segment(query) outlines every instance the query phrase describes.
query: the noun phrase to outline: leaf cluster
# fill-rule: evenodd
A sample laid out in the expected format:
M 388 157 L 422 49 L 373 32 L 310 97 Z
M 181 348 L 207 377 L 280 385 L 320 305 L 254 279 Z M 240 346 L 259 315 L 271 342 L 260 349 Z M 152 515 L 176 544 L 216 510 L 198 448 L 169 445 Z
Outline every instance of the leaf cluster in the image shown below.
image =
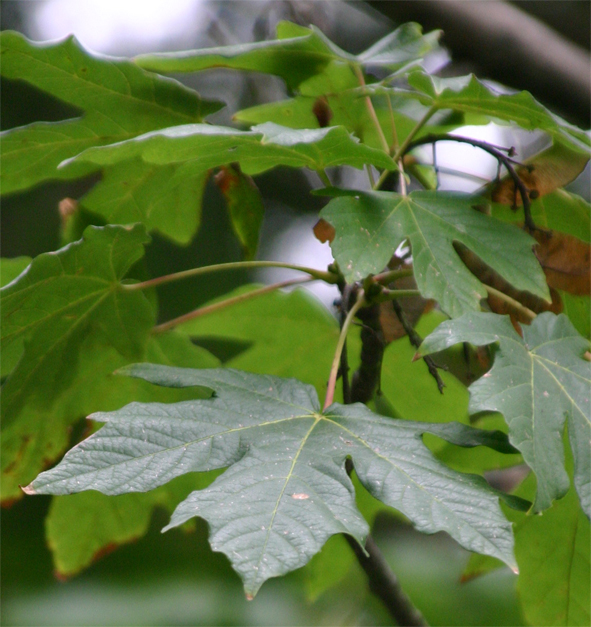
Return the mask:
M 2 133 L 2 193 L 8 194 L 49 182 L 100 173 L 100 180 L 73 205 L 91 223 L 80 238 L 34 259 L 3 260 L 2 317 L 3 499 L 19 498 L 20 492 L 57 495 L 47 523 L 59 570 L 67 575 L 79 571 L 107 544 L 124 542 L 143 533 L 155 505 L 174 510 L 167 530 L 198 516 L 209 521 L 211 547 L 226 554 L 252 598 L 265 581 L 306 565 L 332 535 L 345 533 L 364 546 L 370 514 L 357 504 L 355 482 L 386 509 L 394 508 L 423 533 L 445 531 L 465 548 L 534 577 L 535 552 L 528 550 L 528 509 L 578 521 L 587 529 L 590 514 L 589 203 L 562 189 L 582 171 L 589 159 L 590 135 L 558 118 L 527 93 L 505 94 L 472 76 L 442 79 L 425 71 L 422 59 L 438 47 L 439 32 L 424 34 L 418 24 L 405 24 L 358 56 L 340 49 L 317 29 L 280 23 L 275 41 L 118 60 L 89 53 L 73 38 L 38 45 L 13 32 L 1 33 L 2 76 L 26 82 L 79 109 L 81 117 L 56 123 L 39 122 Z M 315 193 L 327 199 L 316 234 L 329 241 L 335 262 L 327 269 L 294 267 L 309 278 L 338 285 L 341 292 L 341 324 L 301 290 L 285 295 L 274 286 L 248 286 L 183 317 L 158 325 L 158 285 L 198 274 L 279 264 L 255 261 L 266 206 L 255 177 L 280 166 L 311 170 L 323 184 Z M 516 164 L 513 148 L 483 147 L 499 161 L 499 176 L 476 194 L 438 191 L 436 165 L 415 148 L 456 139 L 463 125 L 492 122 L 544 133 L 551 147 Z M 190 242 L 199 228 L 204 189 L 210 178 L 220 190 L 246 261 L 151 278 L 142 261 L 153 231 L 180 245 Z M 222 107 L 163 74 L 221 69 L 272 74 L 284 80 L 287 98 L 234 112 L 235 126 L 212 125 L 207 118 Z M 482 476 L 485 471 L 523 463 L 531 469 L 537 485 L 516 495 L 494 489 Z M 371 404 L 351 403 L 347 357 L 380 380 L 367 382 Z M 53 469 L 43 470 L 67 449 L 69 427 L 85 415 L 104 426 L 72 448 Z M 62 532 L 82 503 L 85 511 L 101 511 L 104 530 L 84 529 L 67 540 Z M 225 364 L 197 343 L 213 336 L 244 344 Z M 358 190 L 336 186 L 337 172 L 348 167 L 367 170 L 367 184 Z M 124 495 L 119 507 L 87 490 Z M 563 574 L 581 571 L 588 549 Z M 91 536 L 93 551 L 80 551 L 80 536 Z M 549 523 L 544 533 L 559 540 L 560 525 Z M 469 386 L 476 358 L 483 376 Z M 356 315 L 366 332 L 350 331 Z M 114 516 L 126 521 L 120 528 L 110 525 Z M 537 602 L 534 595 L 523 599 L 529 609 Z M 436 370 L 445 362 L 453 374 Z M 578 604 L 581 591 L 568 591 Z M 338 373 L 344 389 L 335 392 Z M 462 342 L 464 355 L 451 347 Z

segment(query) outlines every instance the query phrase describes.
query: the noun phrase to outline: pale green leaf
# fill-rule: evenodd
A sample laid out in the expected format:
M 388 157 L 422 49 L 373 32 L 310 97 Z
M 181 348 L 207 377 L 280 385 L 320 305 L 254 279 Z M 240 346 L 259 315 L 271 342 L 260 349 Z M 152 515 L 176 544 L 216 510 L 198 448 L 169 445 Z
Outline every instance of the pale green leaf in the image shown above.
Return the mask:
M 420 349 L 421 355 L 444 349 L 459 342 L 469 342 L 476 345 L 500 344 L 492 370 L 470 387 L 470 412 L 497 411 L 503 414 L 509 426 L 510 441 L 522 454 L 526 462 L 535 473 L 539 482 L 534 511 L 543 511 L 568 491 L 570 481 L 564 467 L 563 432 L 567 419 L 569 440 L 574 456 L 574 483 L 587 516 L 591 511 L 591 469 L 589 444 L 591 431 L 589 392 L 591 381 L 591 364 L 582 357 L 589 348 L 589 341 L 579 335 L 566 316 L 546 313 L 537 316 L 530 326 L 522 326 L 523 338 L 517 334 L 508 317 L 482 313 L 470 313 L 458 319 L 445 322 L 425 340 Z
M 79 200 L 82 206 L 94 213 L 103 216 L 107 222 L 114 224 L 143 223 L 148 230 L 155 230 L 181 244 L 188 244 L 195 234 L 200 223 L 202 194 L 209 172 L 195 168 L 191 162 L 161 166 L 147 163 L 137 158 L 129 161 L 105 168 L 102 181 Z
M 530 93 L 525 91 L 514 94 L 504 94 L 496 92 L 472 75 L 450 78 L 439 78 L 419 70 L 411 73 L 408 79 L 409 85 L 418 91 L 410 96 L 417 98 L 422 104 L 438 109 L 450 109 L 466 112 L 471 112 L 514 123 L 528 130 L 543 130 L 551 136 L 564 141 L 569 147 L 588 154 L 591 143 L 589 136 L 582 130 L 564 121 L 537 102 Z
M 2 57 L 1 72 L 4 77 L 24 81 L 82 110 L 86 114 L 81 118 L 58 123 L 39 123 L 7 131 L 2 134 L 2 194 L 23 189 L 47 179 L 78 177 L 94 169 L 86 164 L 77 164 L 74 168 L 57 172 L 57 167 L 60 162 L 79 153 L 90 146 L 101 145 L 123 140 L 158 128 L 197 122 L 220 108 L 221 104 L 202 100 L 197 93 L 171 79 L 154 75 L 144 71 L 128 60 L 88 53 L 73 36 L 58 42 L 40 43 L 31 42 L 17 32 L 5 31 L 0 36 L 0 45 Z
M 56 394 L 67 385 L 75 373 L 80 344 L 87 335 L 97 333 L 129 360 L 143 357 L 149 331 L 154 322 L 153 308 L 142 293 L 125 291 L 120 282 L 134 263 L 143 256 L 144 246 L 149 240 L 142 225 L 131 227 L 90 227 L 85 231 L 84 238 L 53 253 L 45 253 L 35 258 L 26 271 L 0 291 L 2 305 L 1 316 L 1 336 L 4 349 L 25 340 L 25 353 L 2 389 L 2 404 L 5 424 L 15 419 L 21 406 L 35 396 L 48 406 Z
M 82 161 L 105 165 L 110 165 L 138 157 L 151 164 L 179 164 L 190 161 L 195 173 L 238 161 L 243 172 L 252 175 L 282 165 L 293 167 L 307 167 L 314 170 L 340 165 L 350 165 L 361 169 L 367 162 L 388 169 L 396 169 L 394 162 L 387 154 L 362 144 L 342 127 L 296 130 L 269 123 L 253 127 L 252 131 L 240 131 L 232 128 L 205 124 L 196 124 L 173 127 L 153 132 L 113 145 L 88 149 L 73 159 L 65 162 L 63 166 Z
M 423 36 L 421 27 L 414 23 L 404 24 L 359 55 L 349 54 L 334 44 L 316 27 L 306 28 L 287 22 L 280 22 L 277 27 L 277 39 L 268 41 L 189 51 L 140 55 L 134 59 L 140 67 L 159 72 L 193 72 L 216 68 L 227 68 L 260 72 L 280 76 L 290 88 L 294 89 L 307 79 L 324 72 L 330 63 L 339 63 L 385 67 L 393 71 L 408 63 L 423 56 L 438 46 L 439 30 Z

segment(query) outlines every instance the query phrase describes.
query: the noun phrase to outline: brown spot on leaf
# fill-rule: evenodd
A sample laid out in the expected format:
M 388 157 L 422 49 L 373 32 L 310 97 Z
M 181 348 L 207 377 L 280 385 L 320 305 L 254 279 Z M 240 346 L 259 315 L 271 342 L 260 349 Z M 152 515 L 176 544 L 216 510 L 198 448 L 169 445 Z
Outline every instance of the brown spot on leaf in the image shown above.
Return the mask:
M 321 96 L 316 99 L 313 106 L 312 111 L 316 118 L 320 127 L 323 128 L 328 126 L 333 116 L 332 111 L 325 96 Z
M 327 242 L 332 243 L 336 234 L 335 228 L 328 222 L 321 218 L 316 224 L 313 229 L 314 235 L 322 244 Z

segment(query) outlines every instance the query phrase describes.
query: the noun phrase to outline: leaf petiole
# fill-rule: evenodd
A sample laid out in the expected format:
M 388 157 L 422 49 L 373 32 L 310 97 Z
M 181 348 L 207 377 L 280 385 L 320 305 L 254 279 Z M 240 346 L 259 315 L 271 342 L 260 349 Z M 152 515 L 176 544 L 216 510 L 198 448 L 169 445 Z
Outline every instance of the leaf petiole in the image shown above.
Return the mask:
M 164 284 L 187 278 L 225 270 L 249 269 L 264 268 L 281 268 L 290 269 L 306 273 L 315 280 L 321 280 L 331 284 L 336 284 L 339 279 L 338 275 L 333 272 L 320 270 L 287 263 L 271 261 L 244 261 L 240 262 L 233 262 L 195 268 L 163 276 L 137 283 L 125 283 L 120 286 L 127 291 L 133 291 L 151 288 Z
M 356 314 L 366 303 L 364 291 L 361 289 L 358 293 L 356 302 L 349 311 L 343 323 L 335 351 L 335 353 L 331 368 L 323 410 L 323 411 L 333 403 L 337 377 L 343 349 L 346 339 L 348 329 Z
M 204 306 L 178 317 L 156 326 L 152 328 L 152 333 L 156 334 L 164 332 L 183 323 L 239 303 L 288 286 L 306 283 L 315 280 L 312 278 L 305 278 L 301 279 L 292 279 L 265 286 L 256 290 L 209 305 Z

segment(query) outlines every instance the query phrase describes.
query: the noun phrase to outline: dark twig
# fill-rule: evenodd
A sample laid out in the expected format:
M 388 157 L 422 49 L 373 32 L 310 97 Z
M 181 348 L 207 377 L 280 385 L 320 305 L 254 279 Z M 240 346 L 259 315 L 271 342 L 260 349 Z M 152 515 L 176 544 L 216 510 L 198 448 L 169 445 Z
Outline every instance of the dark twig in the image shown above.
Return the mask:
M 529 191 L 513 166 L 514 160 L 510 157 L 505 155 L 497 148 L 485 142 L 474 139 L 446 134 L 440 135 L 430 134 L 409 143 L 405 150 L 407 152 L 418 146 L 428 144 L 433 144 L 440 141 L 451 141 L 468 144 L 481 149 L 490 154 L 500 163 L 504 166 L 514 182 L 515 188 L 519 193 L 522 199 L 525 225 L 530 232 L 537 229 L 531 215 Z M 504 149 L 510 154 L 510 149 Z
M 370 590 L 380 598 L 399 626 L 416 626 L 423 627 L 428 625 L 421 613 L 413 604 L 403 590 L 396 576 L 392 571 L 377 546 L 372 536 L 368 535 L 365 545 L 366 554 L 356 540 L 350 536 L 346 535 L 346 539 L 356 556 L 368 578 Z
M 393 308 L 412 345 L 418 348 L 423 340 L 408 321 L 397 299 L 392 301 Z M 425 363 L 431 376 L 435 379 L 439 391 L 442 395 L 445 385 L 438 372 L 438 367 L 429 355 L 423 357 Z

